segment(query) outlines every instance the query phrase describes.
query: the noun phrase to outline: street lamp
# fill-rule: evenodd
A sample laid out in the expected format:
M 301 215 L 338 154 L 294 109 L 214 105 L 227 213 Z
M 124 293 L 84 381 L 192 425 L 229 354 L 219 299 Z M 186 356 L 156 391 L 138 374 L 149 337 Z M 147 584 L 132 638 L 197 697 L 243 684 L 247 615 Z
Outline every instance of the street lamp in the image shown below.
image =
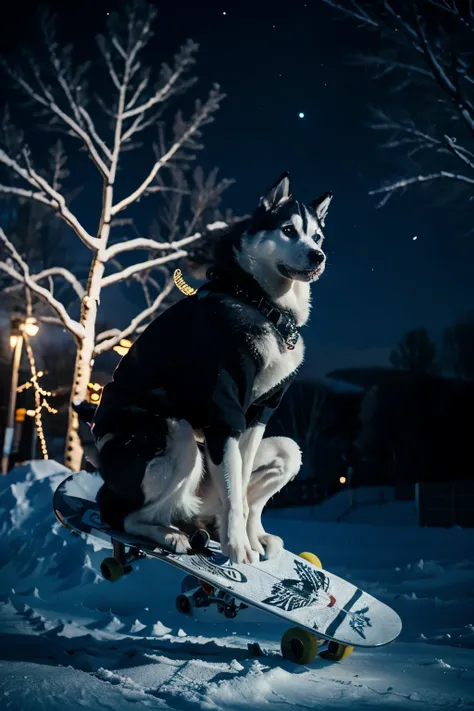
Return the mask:
M 5 429 L 3 447 L 1 467 L 2 474 L 7 475 L 9 460 L 12 448 L 15 424 L 15 412 L 19 372 L 24 338 L 23 334 L 25 333 L 29 336 L 34 336 L 38 333 L 39 327 L 35 317 L 28 317 L 25 319 L 17 316 L 11 317 L 10 345 L 13 350 L 11 383 L 7 419 L 7 425 Z

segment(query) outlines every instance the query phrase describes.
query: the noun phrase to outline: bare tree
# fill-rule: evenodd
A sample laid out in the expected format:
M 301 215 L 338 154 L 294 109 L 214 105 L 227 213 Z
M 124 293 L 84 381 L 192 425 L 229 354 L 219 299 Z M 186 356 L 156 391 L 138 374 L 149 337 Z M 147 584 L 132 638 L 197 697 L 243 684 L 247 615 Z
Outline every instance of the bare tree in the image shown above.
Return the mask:
M 170 128 L 161 121 L 165 108 L 194 85 L 195 79 L 189 76 L 198 46 L 189 39 L 176 54 L 172 66 L 164 63 L 157 79 L 153 81 L 152 70 L 142 64 L 143 50 L 150 41 L 156 10 L 151 4 L 137 0 L 118 14 L 109 13 L 106 34 L 96 39 L 111 91 L 94 94 L 86 82 L 91 77 L 90 64 L 74 64 L 71 46 L 62 47 L 57 39 L 52 18 L 42 14 L 42 32 L 49 65 L 44 70 L 36 57 L 26 55 L 26 66 L 19 70 L 2 60 L 3 66 L 11 80 L 40 112 L 38 123 L 48 120 L 48 129 L 61 132 L 81 146 L 100 175 L 102 184 L 100 213 L 94 233 L 90 232 L 65 196 L 63 185 L 65 168 L 61 157 L 52 171 L 37 168 L 23 138 L 13 152 L 0 147 L 0 163 L 8 177 L 0 187 L 0 193 L 24 201 L 32 201 L 48 208 L 62 219 L 88 251 L 88 276 L 84 284 L 70 268 L 52 266 L 35 273 L 12 239 L 0 227 L 0 240 L 6 257 L 0 263 L 0 270 L 46 303 L 54 315 L 44 318 L 70 331 L 77 346 L 71 401 L 84 400 L 94 358 L 141 329 L 163 304 L 173 285 L 168 268 L 187 254 L 186 248 L 200 238 L 207 208 L 214 208 L 229 181 L 218 181 L 214 172 L 207 181 L 199 171 L 194 173 L 194 187 L 190 188 L 186 178 L 187 166 L 201 147 L 200 139 L 202 128 L 211 121 L 224 95 L 215 84 L 204 103 L 196 100 L 194 110 L 186 120 L 178 110 Z M 131 279 L 140 281 L 147 304 L 124 328 L 95 333 L 101 290 Z M 165 222 L 154 237 L 141 237 L 130 217 L 119 217 L 149 193 L 157 193 L 166 203 Z M 125 194 L 120 180 L 124 175 L 124 153 L 140 148 L 145 130 L 158 126 L 158 139 L 153 157 L 144 154 L 149 166 L 135 188 Z M 65 461 L 73 469 L 80 468 L 82 453 L 79 440 L 77 414 L 70 408 Z M 55 290 L 61 281 L 74 291 L 79 303 L 77 314 L 63 303 Z M 147 257 L 130 259 L 130 252 L 143 250 Z M 130 232 L 124 241 L 123 230 Z
M 399 102 L 407 111 L 394 117 L 380 108 L 374 109 L 373 128 L 390 134 L 385 147 L 401 149 L 410 157 L 418 155 L 419 169 L 416 174 L 403 176 L 371 191 L 370 194 L 380 196 L 379 206 L 384 205 L 391 196 L 416 184 L 427 184 L 440 180 L 450 183 L 452 187 L 465 187 L 470 197 L 474 191 L 474 3 L 460 0 L 426 0 L 420 4 L 413 0 L 384 0 L 376 3 L 371 0 L 321 0 L 327 4 L 354 19 L 364 28 L 382 40 L 378 46 L 383 48 L 373 55 L 365 54 L 357 60 L 374 71 L 376 78 L 387 79 L 392 90 L 406 97 Z
M 474 381 L 474 319 L 457 323 L 452 326 L 446 328 L 443 333 L 442 342 L 442 351 L 443 361 L 449 371 L 458 377 L 465 380 Z
M 425 329 L 417 329 L 407 332 L 390 355 L 390 363 L 397 369 L 406 371 L 416 375 L 427 375 L 436 371 L 436 348 Z

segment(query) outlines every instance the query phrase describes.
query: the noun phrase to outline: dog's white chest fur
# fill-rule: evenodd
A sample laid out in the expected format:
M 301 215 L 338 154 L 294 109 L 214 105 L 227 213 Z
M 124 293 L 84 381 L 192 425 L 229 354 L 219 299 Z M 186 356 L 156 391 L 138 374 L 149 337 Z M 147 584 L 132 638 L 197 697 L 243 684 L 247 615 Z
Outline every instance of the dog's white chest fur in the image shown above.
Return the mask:
M 294 349 L 290 351 L 285 345 L 284 350 L 270 326 L 266 326 L 262 331 L 262 333 L 252 344 L 255 349 L 263 361 L 263 366 L 256 378 L 253 385 L 253 396 L 257 398 L 265 394 L 283 381 L 297 370 L 303 361 L 304 357 L 304 343 L 302 338 L 300 337 Z

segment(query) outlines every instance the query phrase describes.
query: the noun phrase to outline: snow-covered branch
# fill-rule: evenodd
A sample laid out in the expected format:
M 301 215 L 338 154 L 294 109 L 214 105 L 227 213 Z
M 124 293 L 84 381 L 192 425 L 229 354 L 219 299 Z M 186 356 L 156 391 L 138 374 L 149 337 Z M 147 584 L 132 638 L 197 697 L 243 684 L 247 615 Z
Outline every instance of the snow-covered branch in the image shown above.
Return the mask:
M 64 325 L 62 320 L 58 318 L 50 316 L 45 315 L 41 315 L 37 318 L 41 323 L 45 323 L 45 324 L 57 326 L 63 328 L 64 328 Z
M 12 186 L 0 185 L 0 192 L 4 194 L 15 195 L 19 197 L 35 200 L 44 204 L 51 207 L 54 207 L 54 203 L 46 198 L 46 196 L 41 192 L 23 189 Z
M 124 120 L 143 113 L 157 104 L 165 102 L 174 92 L 184 90 L 192 85 L 196 79 L 187 80 L 185 87 L 179 81 L 182 76 L 195 61 L 193 55 L 198 48 L 197 44 L 190 39 L 175 57 L 175 66 L 173 72 L 167 65 L 163 65 L 161 75 L 164 82 L 163 86 L 157 90 L 147 101 L 138 106 L 134 106 L 138 97 L 146 86 L 147 82 L 147 78 L 140 83 L 132 98 L 127 105 L 127 108 L 123 115 Z
M 38 273 L 30 276 L 33 282 L 37 282 L 50 277 L 59 276 L 69 283 L 72 287 L 79 299 L 82 299 L 85 293 L 84 288 L 76 277 L 68 269 L 61 267 L 53 267 L 51 268 L 45 269 Z M 21 287 L 21 283 L 16 285 L 13 285 L 4 289 L 2 293 L 7 293 L 16 291 Z
M 378 206 L 383 206 L 394 192 L 404 189 L 416 183 L 425 183 L 440 179 L 446 179 L 458 181 L 474 186 L 474 178 L 457 173 L 453 173 L 448 171 L 439 171 L 439 172 L 423 175 L 419 175 L 409 178 L 403 179 L 377 189 L 369 191 L 370 195 L 384 194 L 384 198 L 380 202 Z
M 84 335 L 84 329 L 82 325 L 70 317 L 63 304 L 54 297 L 49 290 L 42 287 L 31 277 L 28 266 L 19 254 L 14 246 L 7 237 L 0 226 L 0 240 L 22 271 L 18 272 L 11 263 L 5 262 L 0 262 L 0 270 L 6 273 L 15 280 L 24 284 L 34 293 L 46 301 L 52 309 L 56 312 L 63 323 L 64 327 L 77 337 L 81 339 Z
M 39 70 L 36 68 L 36 77 L 43 92 L 42 94 L 35 90 L 27 80 L 22 75 L 18 74 L 2 59 L 3 67 L 12 79 L 23 91 L 26 95 L 40 105 L 46 111 L 54 116 L 68 127 L 74 135 L 82 140 L 88 151 L 91 158 L 104 177 L 108 175 L 109 169 L 100 156 L 95 146 L 91 137 L 78 121 L 62 110 L 56 102 L 52 93 L 43 83 L 40 77 Z M 57 77 L 64 88 L 64 78 Z
M 186 256 L 187 252 L 179 250 L 162 257 L 147 260 L 143 262 L 132 265 L 118 272 L 112 274 L 102 279 L 101 286 L 103 288 L 123 281 L 144 271 L 150 270 L 158 266 Z
M 415 29 L 417 33 L 424 51 L 427 61 L 432 70 L 433 75 L 443 90 L 447 93 L 451 100 L 455 105 L 471 132 L 474 133 L 474 108 L 470 102 L 463 96 L 461 89 L 455 78 L 450 77 L 448 72 L 438 57 L 427 34 L 415 3 L 413 1 L 415 22 Z M 453 63 L 454 71 L 456 71 L 456 63 Z
M 201 238 L 202 233 L 198 232 L 188 237 L 172 242 L 160 242 L 154 239 L 138 237 L 130 240 L 113 245 L 107 249 L 102 260 L 106 263 L 118 255 L 126 251 L 139 250 L 178 250 L 187 245 Z M 215 222 L 205 228 L 208 230 L 216 229 L 215 224 L 219 227 L 225 224 L 221 222 Z
M 96 344 L 94 351 L 94 357 L 109 350 L 119 344 L 120 340 L 127 338 L 137 332 L 140 325 L 154 314 L 172 290 L 174 286 L 172 278 L 163 288 L 151 305 L 131 320 L 130 324 L 125 328 L 115 335 L 109 338 L 102 338 L 100 342 Z
M 423 3 L 412 0 L 382 0 L 376 3 L 368 0 L 322 0 L 325 4 L 354 19 L 380 38 L 376 56 L 363 56 L 359 63 L 375 68 L 376 79 L 390 79 L 390 89 L 400 92 L 415 81 L 418 93 L 423 92 L 418 104 L 409 96 L 405 107 L 399 99 L 396 111 L 403 117 L 393 121 L 379 111 L 378 120 L 371 128 L 393 132 L 385 147 L 402 148 L 410 158 L 419 151 L 428 151 L 429 162 L 425 168 L 418 168 L 418 175 L 394 182 L 378 190 L 373 190 L 371 194 L 384 193 L 383 204 L 393 192 L 415 184 L 428 182 L 442 178 L 457 181 L 472 187 L 474 159 L 474 98 L 471 90 L 474 85 L 474 51 L 472 40 L 474 29 L 474 3 L 470 0 L 467 5 L 456 0 L 427 0 Z M 404 108 L 407 119 L 401 114 Z M 428 104 L 429 112 L 423 110 Z
M 155 163 L 147 177 L 138 188 L 125 198 L 111 208 L 111 215 L 115 215 L 140 198 L 157 175 L 159 170 L 170 161 L 181 148 L 184 147 L 194 134 L 198 133 L 200 127 L 211 120 L 213 113 L 218 109 L 220 101 L 225 97 L 220 92 L 217 84 L 209 95 L 208 99 L 204 105 L 197 105 L 195 113 L 187 127 L 186 127 L 168 150 Z
M 22 194 L 23 197 L 29 197 L 44 204 L 48 204 L 56 210 L 69 226 L 71 226 L 83 242 L 91 249 L 97 249 L 100 245 L 100 241 L 96 238 L 89 234 L 76 217 L 69 209 L 66 203 L 64 196 L 53 188 L 47 181 L 34 170 L 29 163 L 27 151 L 23 153 L 28 165 L 27 169 L 21 167 L 18 162 L 6 154 L 4 150 L 0 149 L 0 162 L 12 170 L 17 175 L 22 178 L 35 188 L 35 191 L 27 191 Z M 8 192 L 19 195 L 17 188 L 8 188 L 8 186 L 2 186 L 2 192 Z

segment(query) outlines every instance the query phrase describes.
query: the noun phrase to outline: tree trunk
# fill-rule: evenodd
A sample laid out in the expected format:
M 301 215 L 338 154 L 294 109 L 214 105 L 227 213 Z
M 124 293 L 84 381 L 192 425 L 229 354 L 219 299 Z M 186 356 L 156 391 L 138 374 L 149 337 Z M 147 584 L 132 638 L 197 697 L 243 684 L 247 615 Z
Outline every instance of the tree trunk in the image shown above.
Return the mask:
M 77 350 L 72 388 L 69 409 L 68 427 L 66 439 L 65 460 L 65 465 L 74 471 L 80 470 L 83 456 L 83 451 L 79 435 L 79 420 L 77 414 L 72 407 L 73 402 L 79 403 L 86 399 L 87 395 L 87 386 L 90 381 L 92 367 L 91 364 L 91 349 L 87 343 L 87 339 L 83 339 Z
M 90 381 L 92 372 L 97 310 L 100 294 L 100 286 L 104 271 L 104 264 L 95 257 L 89 275 L 87 292 L 83 299 L 80 322 L 84 328 L 85 334 L 78 346 L 76 357 L 69 411 L 68 429 L 66 437 L 65 465 L 74 471 L 80 470 L 83 456 L 83 450 L 79 436 L 79 422 L 77 414 L 72 407 L 73 402 L 79 403 L 87 398 L 87 386 Z

